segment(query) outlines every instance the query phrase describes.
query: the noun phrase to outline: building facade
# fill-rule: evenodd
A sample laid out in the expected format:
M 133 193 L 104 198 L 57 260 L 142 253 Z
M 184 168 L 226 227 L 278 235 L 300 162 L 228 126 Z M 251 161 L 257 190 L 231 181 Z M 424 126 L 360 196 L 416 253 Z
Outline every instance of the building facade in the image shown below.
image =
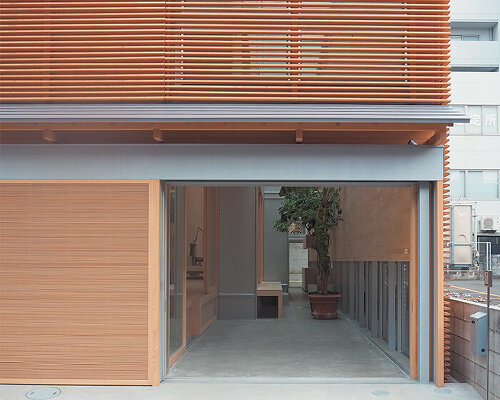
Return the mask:
M 480 272 L 487 261 L 487 252 L 492 251 L 491 263 L 496 275 L 500 275 L 499 255 L 500 251 L 500 187 L 499 183 L 500 165 L 500 127 L 498 122 L 500 98 L 500 45 L 498 31 L 500 20 L 500 4 L 495 1 L 485 1 L 477 2 L 462 0 L 452 0 L 451 5 L 451 103 L 469 115 L 471 121 L 467 124 L 456 124 L 450 131 L 450 165 L 451 171 L 453 215 L 453 263 L 456 270 L 463 269 Z
M 356 289 L 356 316 L 369 318 L 376 336 L 379 314 L 394 322 L 396 287 L 384 292 L 384 302 L 364 300 L 376 292 L 369 266 L 378 268 L 377 277 L 405 268 L 405 346 L 411 379 L 443 385 L 447 368 L 443 270 L 448 261 L 447 194 L 448 190 L 447 129 L 470 119 L 449 105 L 449 1 L 286 1 L 269 3 L 238 1 L 59 2 L 25 0 L 2 2 L 1 129 L 1 200 L 0 380 L 5 383 L 158 384 L 185 351 L 191 333 L 198 334 L 219 318 L 256 318 L 260 284 L 274 271 L 266 270 L 262 199 L 254 188 L 287 185 L 404 186 L 404 196 L 389 194 L 385 201 L 407 199 L 398 219 L 383 218 L 384 196 L 373 210 L 351 208 L 345 236 L 350 238 L 338 252 L 343 270 L 356 263 L 359 284 Z M 204 214 L 188 212 L 190 192 L 203 193 Z M 202 273 L 201 295 L 190 301 L 186 281 Z M 350 198 L 368 199 L 363 190 L 352 190 Z

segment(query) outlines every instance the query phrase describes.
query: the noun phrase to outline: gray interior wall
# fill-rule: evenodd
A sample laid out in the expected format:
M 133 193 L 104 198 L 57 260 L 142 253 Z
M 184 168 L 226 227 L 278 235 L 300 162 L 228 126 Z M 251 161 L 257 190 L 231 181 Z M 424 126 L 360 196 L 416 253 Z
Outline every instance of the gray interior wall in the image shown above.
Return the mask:
M 220 218 L 220 236 L 219 240 L 220 246 L 219 281 L 219 319 L 256 319 L 256 187 L 220 187 L 219 192 Z
M 281 206 L 283 201 L 279 196 L 280 187 L 263 187 L 263 280 L 270 282 L 279 282 L 289 284 L 289 263 L 288 234 L 278 232 L 274 227 L 274 222 L 279 218 L 279 214 L 278 210 Z

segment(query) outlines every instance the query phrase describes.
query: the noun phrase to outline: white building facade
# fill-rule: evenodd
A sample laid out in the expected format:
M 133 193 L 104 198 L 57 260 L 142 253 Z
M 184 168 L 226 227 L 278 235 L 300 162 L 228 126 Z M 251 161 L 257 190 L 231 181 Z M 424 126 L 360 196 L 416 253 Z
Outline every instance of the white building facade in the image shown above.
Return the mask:
M 500 13 L 500 0 L 451 0 L 451 82 L 452 104 L 466 112 L 472 120 L 469 124 L 456 124 L 450 131 L 450 167 L 451 171 L 452 217 L 452 262 L 457 269 L 470 269 L 470 265 L 483 266 L 486 249 L 491 248 L 493 267 L 496 275 L 500 274 L 500 121 L 500 46 L 499 35 Z

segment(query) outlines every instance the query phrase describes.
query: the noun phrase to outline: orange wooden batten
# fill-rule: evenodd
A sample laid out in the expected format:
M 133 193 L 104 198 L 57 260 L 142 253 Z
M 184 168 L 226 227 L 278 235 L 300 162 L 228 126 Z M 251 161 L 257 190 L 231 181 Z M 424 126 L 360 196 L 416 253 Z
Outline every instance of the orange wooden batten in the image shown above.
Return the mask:
M 69 2 L 58 0 L 5 0 L 1 6 L 1 101 L 6 102 L 243 102 L 328 102 L 421 103 L 444 104 L 448 102 L 449 0 L 314 1 L 190 1 L 184 0 L 113 1 L 81 0 Z

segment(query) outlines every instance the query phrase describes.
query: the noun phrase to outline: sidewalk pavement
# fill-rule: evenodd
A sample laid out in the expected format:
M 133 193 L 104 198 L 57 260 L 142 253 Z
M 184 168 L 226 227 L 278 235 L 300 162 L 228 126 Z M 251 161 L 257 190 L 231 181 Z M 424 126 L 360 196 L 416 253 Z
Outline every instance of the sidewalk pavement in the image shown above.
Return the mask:
M 451 383 L 440 389 L 431 384 L 405 383 L 396 384 L 346 383 L 329 384 L 293 383 L 280 384 L 264 383 L 211 383 L 180 381 L 163 382 L 159 387 L 115 386 L 72 386 L 56 385 L 62 392 L 53 400 L 251 400 L 302 400 L 306 399 L 323 400 L 375 400 L 379 399 L 390 400 L 483 400 L 472 386 L 464 383 Z M 26 394 L 33 389 L 43 385 L 1 385 L 0 390 L 0 400 L 26 400 Z

